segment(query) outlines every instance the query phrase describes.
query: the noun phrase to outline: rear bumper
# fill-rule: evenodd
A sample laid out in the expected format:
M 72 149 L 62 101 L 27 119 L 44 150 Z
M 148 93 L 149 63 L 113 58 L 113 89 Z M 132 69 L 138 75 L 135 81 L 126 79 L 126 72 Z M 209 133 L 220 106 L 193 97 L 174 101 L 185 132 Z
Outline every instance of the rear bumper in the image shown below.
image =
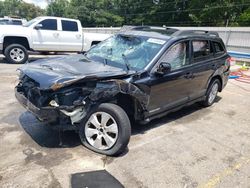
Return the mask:
M 22 106 L 32 113 L 33 114 L 41 121 L 51 122 L 55 122 L 58 118 L 59 117 L 59 113 L 58 110 L 52 107 L 47 107 L 39 108 L 37 107 L 28 100 L 23 94 L 23 93 L 17 91 L 17 88 L 15 88 L 15 94 L 16 98 Z

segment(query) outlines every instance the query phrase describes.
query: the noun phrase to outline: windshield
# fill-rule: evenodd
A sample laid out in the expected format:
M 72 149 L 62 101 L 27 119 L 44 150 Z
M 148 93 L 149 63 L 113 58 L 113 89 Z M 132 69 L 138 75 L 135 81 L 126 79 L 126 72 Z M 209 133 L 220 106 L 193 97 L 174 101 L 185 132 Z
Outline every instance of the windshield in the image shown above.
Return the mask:
M 86 54 L 87 58 L 107 64 L 123 68 L 136 70 L 140 70 L 147 66 L 150 61 L 152 60 L 162 47 L 166 41 L 164 40 L 146 37 L 129 35 L 118 34 L 113 36 L 106 40 L 100 43 L 96 46 L 89 50 Z
M 31 20 L 24 24 L 23 25 L 24 27 L 28 27 L 32 25 L 34 23 L 42 19 L 40 17 L 36 17 L 38 18 L 35 18 Z

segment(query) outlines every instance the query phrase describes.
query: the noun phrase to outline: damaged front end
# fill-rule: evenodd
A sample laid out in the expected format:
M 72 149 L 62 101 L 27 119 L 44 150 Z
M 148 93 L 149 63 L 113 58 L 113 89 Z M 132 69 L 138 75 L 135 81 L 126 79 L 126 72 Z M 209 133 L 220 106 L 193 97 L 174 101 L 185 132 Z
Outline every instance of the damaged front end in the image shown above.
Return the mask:
M 58 121 L 74 125 L 80 122 L 86 115 L 86 107 L 87 105 L 85 101 L 86 96 L 92 92 L 87 85 L 79 87 L 77 86 L 73 87 L 63 88 L 57 91 L 52 90 L 51 88 L 45 89 L 41 89 L 38 83 L 25 75 L 20 81 L 18 85 L 16 86 L 15 91 L 15 95 L 18 100 L 27 110 L 31 112 L 41 121 L 50 122 L 48 123 L 58 122 Z
M 60 122 L 56 124 L 72 125 L 65 129 L 76 129 L 78 124 L 84 119 L 94 106 L 104 102 L 111 102 L 109 101 L 117 102 L 115 97 L 120 94 L 127 95 L 134 99 L 140 108 L 136 107 L 136 116 L 142 116 L 143 111 L 146 111 L 149 99 L 149 94 L 139 88 L 135 85 L 121 79 L 97 79 L 92 77 L 81 79 L 76 79 L 72 82 L 67 81 L 52 85 L 48 88 L 41 88 L 37 82 L 26 75 L 24 75 L 15 89 L 15 95 L 18 100 L 27 110 L 31 112 L 41 121 L 52 123 Z

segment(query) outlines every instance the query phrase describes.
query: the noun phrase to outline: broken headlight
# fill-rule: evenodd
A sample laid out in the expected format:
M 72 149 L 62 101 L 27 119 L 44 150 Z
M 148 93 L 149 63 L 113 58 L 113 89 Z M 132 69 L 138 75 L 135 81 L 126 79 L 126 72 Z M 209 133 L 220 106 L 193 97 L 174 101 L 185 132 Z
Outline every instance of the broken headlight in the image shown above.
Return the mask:
M 17 78 L 20 80 L 24 77 L 24 73 L 19 69 L 16 70 L 17 74 Z

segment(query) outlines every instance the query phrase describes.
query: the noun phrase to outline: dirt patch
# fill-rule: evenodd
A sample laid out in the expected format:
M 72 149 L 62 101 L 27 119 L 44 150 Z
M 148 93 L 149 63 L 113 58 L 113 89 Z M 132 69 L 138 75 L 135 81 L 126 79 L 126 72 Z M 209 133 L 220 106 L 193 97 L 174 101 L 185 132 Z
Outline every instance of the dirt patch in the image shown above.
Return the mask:
M 115 157 L 104 156 L 100 159 L 103 161 L 103 167 L 105 168 L 106 165 L 110 164 L 114 161 Z
M 21 130 L 16 126 L 15 127 L 11 126 L 10 127 L 7 123 L 6 127 L 0 128 L 0 136 L 3 136 L 4 134 L 16 131 L 17 131 Z
M 48 184 L 48 188 L 61 188 L 62 187 L 58 180 L 56 179 L 52 171 L 50 170 L 48 171 L 51 178 L 52 179 L 49 185 Z
M 147 188 L 143 183 L 143 182 L 137 179 L 134 175 L 129 172 L 125 172 L 127 173 L 124 173 L 124 177 L 126 177 L 128 182 L 133 182 L 134 186 L 134 187 L 141 188 Z
M 184 188 L 196 188 L 198 185 L 198 183 L 194 181 L 192 181 L 192 178 L 186 175 L 185 174 L 182 178 L 181 182 L 182 182 Z
M 224 113 L 230 117 L 234 116 L 236 113 L 235 111 L 231 110 L 228 111 Z
M 46 154 L 39 152 L 35 152 L 34 149 L 30 148 L 26 148 L 23 152 L 26 156 L 25 161 L 27 164 L 33 162 L 39 165 L 45 167 L 43 168 L 49 169 L 54 166 L 58 166 L 59 165 L 67 160 L 72 158 L 72 154 L 67 153 L 65 152 L 55 151 L 55 149 L 53 149 L 53 153 L 51 152 L 46 153 Z

